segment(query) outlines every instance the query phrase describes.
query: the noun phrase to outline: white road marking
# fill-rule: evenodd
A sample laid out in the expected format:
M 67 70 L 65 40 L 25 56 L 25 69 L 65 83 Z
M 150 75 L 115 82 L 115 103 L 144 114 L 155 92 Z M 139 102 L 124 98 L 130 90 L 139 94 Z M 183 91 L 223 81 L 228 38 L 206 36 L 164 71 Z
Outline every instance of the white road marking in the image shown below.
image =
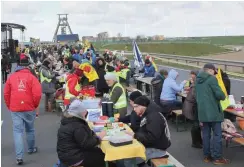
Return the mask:
M 169 155 L 169 158 L 168 158 L 170 162 L 171 162 L 177 167 L 186 167 L 182 164 L 177 160 L 169 153 L 169 152 L 165 153 Z
M 1 122 L 1 127 L 3 123 L 3 119 Z

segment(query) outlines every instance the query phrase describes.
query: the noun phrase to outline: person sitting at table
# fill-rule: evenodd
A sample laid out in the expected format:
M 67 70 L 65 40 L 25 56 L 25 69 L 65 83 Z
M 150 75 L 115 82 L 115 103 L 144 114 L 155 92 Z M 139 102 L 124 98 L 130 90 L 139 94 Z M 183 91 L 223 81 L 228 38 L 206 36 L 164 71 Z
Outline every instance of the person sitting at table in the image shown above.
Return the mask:
M 113 103 L 114 114 L 119 114 L 119 117 L 124 117 L 127 113 L 127 102 L 126 93 L 123 87 L 117 80 L 117 78 L 116 73 L 111 72 L 107 72 L 105 76 L 104 77 L 106 81 L 106 82 L 110 88 L 110 94 L 109 92 L 110 101 L 114 102 Z
M 134 102 L 133 106 L 134 110 L 139 117 L 141 117 L 141 120 L 140 127 L 136 133 L 132 132 L 126 131 L 126 133 L 132 136 L 144 145 L 146 149 L 146 161 L 151 159 L 154 158 L 158 158 L 167 156 L 166 153 L 167 149 L 169 148 L 171 144 L 170 133 L 167 122 L 164 116 L 159 112 L 160 108 L 157 104 L 152 101 L 150 101 L 146 96 L 142 96 L 137 98 Z M 145 164 L 142 159 L 139 158 L 135 160 L 139 166 L 143 166 Z M 127 165 L 131 159 L 128 159 L 124 160 L 124 165 L 127 166 Z
M 120 71 L 117 71 L 116 74 L 119 78 L 119 82 L 124 86 L 125 86 L 129 87 L 130 77 L 130 73 L 131 75 L 130 69 L 128 67 L 129 64 L 130 63 L 126 62 L 123 64 L 124 65 L 120 67 Z
M 152 79 L 151 83 L 153 87 L 154 97 L 153 99 L 156 104 L 160 106 L 161 106 L 160 101 L 160 99 L 161 91 L 157 91 L 160 90 L 162 90 L 162 88 L 164 81 L 168 76 L 168 71 L 163 69 L 159 71 L 158 75 L 156 75 L 156 77 Z
M 154 77 L 156 72 L 155 69 L 155 68 L 152 64 L 149 59 L 146 59 L 145 62 L 145 64 L 142 70 L 139 70 L 140 73 L 144 73 L 144 77 Z M 150 91 L 149 85 L 147 83 L 146 85 L 146 92 L 149 93 Z M 141 89 L 141 84 L 143 83 L 138 83 L 137 88 L 140 89 Z
M 138 116 L 134 110 L 133 109 L 130 115 L 123 116 L 125 117 L 115 118 L 115 122 L 131 123 L 130 128 L 135 132 L 139 129 L 140 125 L 141 118 Z M 134 102 L 137 98 L 142 96 L 141 92 L 137 91 L 135 91 L 131 93 L 129 97 L 130 105 L 133 106 Z
M 179 86 L 176 82 L 176 80 L 179 75 L 179 73 L 175 70 L 173 69 L 169 71 L 168 76 L 165 80 L 163 85 L 160 97 L 160 100 L 163 107 L 163 114 L 167 115 L 173 110 L 177 109 L 181 109 L 182 107 L 182 102 L 177 100 L 176 95 L 177 93 L 182 91 L 187 81 L 185 79 Z
M 156 72 L 154 67 L 148 58 L 147 60 L 146 58 L 144 68 L 140 71 L 143 72 L 144 72 L 144 77 L 154 77 L 155 73 Z
M 79 69 L 76 69 L 73 73 L 67 76 L 67 83 L 65 85 L 65 90 L 64 105 L 66 106 L 70 104 L 70 98 L 75 97 L 77 97 L 81 92 L 81 87 L 79 83 L 80 80 L 83 75 L 83 71 Z
M 78 99 L 72 97 L 70 106 L 64 114 L 64 117 L 62 118 L 60 127 L 58 131 L 57 140 L 57 151 L 58 157 L 61 163 L 60 167 L 78 166 L 93 167 L 104 167 L 105 162 L 104 161 L 105 154 L 98 147 L 100 143 L 102 138 L 107 134 L 103 131 L 97 135 L 91 130 L 86 120 L 86 117 L 88 113 L 85 107 L 82 102 Z

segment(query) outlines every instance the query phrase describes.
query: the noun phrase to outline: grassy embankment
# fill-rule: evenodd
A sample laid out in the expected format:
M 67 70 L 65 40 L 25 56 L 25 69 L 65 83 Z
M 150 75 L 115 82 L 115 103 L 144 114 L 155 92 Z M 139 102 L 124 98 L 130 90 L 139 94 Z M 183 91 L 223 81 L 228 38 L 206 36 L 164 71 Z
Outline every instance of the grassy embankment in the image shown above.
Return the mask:
M 229 50 L 224 48 L 209 44 L 186 43 L 149 43 L 147 44 L 138 44 L 138 46 L 141 52 L 154 53 L 160 53 L 178 55 L 191 56 L 195 57 L 197 56 L 201 56 L 213 54 L 231 51 Z M 125 50 L 125 49 L 127 45 L 127 51 L 132 51 L 132 47 L 131 45 L 121 44 L 113 44 L 109 45 L 105 45 L 107 46 L 101 48 L 101 49 L 105 49 L 107 48 L 111 50 Z

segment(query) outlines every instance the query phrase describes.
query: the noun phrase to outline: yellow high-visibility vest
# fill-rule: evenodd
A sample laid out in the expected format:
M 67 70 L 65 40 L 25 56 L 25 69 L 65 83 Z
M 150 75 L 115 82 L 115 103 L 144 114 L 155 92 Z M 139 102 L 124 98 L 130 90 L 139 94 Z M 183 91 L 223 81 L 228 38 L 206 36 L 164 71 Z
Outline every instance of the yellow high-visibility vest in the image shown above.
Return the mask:
M 110 93 L 110 98 L 112 95 L 113 91 L 116 87 L 120 87 L 121 88 L 123 92 L 117 101 L 113 106 L 114 109 L 120 109 L 126 107 L 127 107 L 127 102 L 126 95 L 125 91 L 123 87 L 120 83 L 116 83 L 113 87 Z
M 68 80 L 66 85 L 65 92 L 65 99 L 69 99 L 76 96 L 74 96 L 74 95 L 70 93 L 68 85 L 69 80 Z M 79 92 L 81 89 L 80 85 L 79 84 L 78 82 L 75 87 L 75 90 Z
M 130 70 L 128 69 L 123 69 L 120 71 L 115 73 L 118 75 L 118 76 L 124 79 L 128 78 L 127 77 L 127 72 Z
M 40 73 L 40 79 L 42 84 L 44 81 L 45 81 L 49 83 L 53 80 L 52 79 L 48 79 L 48 78 L 43 76 L 42 69 Z M 51 71 L 48 71 L 49 75 L 51 75 L 50 72 Z

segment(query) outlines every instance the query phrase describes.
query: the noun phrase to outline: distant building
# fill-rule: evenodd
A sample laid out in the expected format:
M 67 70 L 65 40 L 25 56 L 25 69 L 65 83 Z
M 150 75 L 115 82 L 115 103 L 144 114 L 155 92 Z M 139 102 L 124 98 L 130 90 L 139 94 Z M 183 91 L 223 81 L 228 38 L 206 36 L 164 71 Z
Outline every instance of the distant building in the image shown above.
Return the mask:
M 98 40 L 98 38 L 97 37 L 89 36 L 83 36 L 82 39 L 82 41 L 88 40 L 90 42 L 97 42 Z
M 165 40 L 164 35 L 156 35 L 152 37 L 152 40 L 158 40 L 156 41 L 160 40 L 164 40 L 164 38 Z
M 102 32 L 98 34 L 97 35 L 98 40 L 105 40 L 109 38 L 109 36 L 108 32 Z
M 43 45 L 51 45 L 56 44 L 54 42 L 50 41 L 40 41 L 40 44 Z

